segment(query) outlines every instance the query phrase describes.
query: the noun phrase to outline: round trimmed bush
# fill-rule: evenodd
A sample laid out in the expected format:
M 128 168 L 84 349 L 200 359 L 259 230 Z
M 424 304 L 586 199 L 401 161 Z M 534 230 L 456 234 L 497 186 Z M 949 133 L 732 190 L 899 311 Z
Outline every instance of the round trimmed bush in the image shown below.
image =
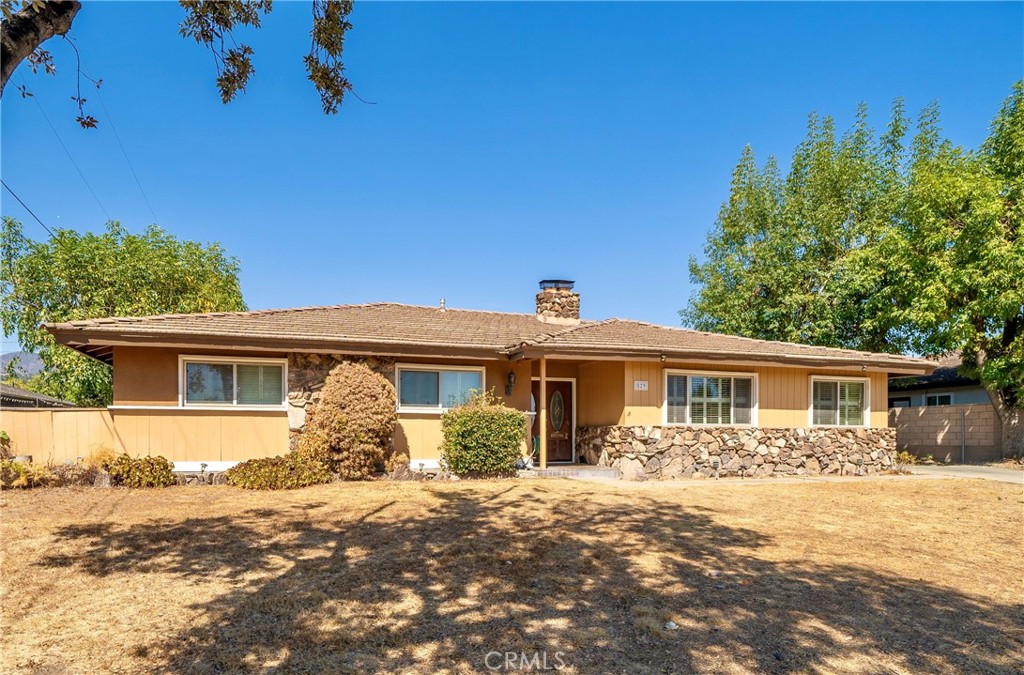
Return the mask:
M 450 410 L 442 415 L 443 441 L 441 451 L 442 462 L 455 475 L 507 475 L 514 472 L 517 459 L 522 456 L 522 449 L 526 433 L 526 414 L 498 402 L 489 392 L 481 392 L 473 396 L 466 404 Z
M 296 449 L 300 455 L 323 463 L 343 479 L 356 480 L 370 477 L 390 452 L 391 440 L 397 420 L 395 391 L 393 385 L 383 376 L 362 363 L 341 363 L 332 370 L 326 380 L 318 402 L 309 412 Z
M 279 456 L 249 460 L 238 464 L 226 471 L 227 483 L 246 489 L 265 490 L 292 489 L 330 482 L 332 478 L 330 471 L 322 462 L 292 452 Z

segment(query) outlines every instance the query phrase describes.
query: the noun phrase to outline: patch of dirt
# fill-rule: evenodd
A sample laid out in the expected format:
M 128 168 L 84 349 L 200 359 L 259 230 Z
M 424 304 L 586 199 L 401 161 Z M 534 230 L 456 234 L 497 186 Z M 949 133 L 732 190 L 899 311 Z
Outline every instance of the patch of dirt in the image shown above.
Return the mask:
M 648 491 L 632 485 L 547 481 L 382 482 L 334 484 L 281 493 L 256 493 L 223 486 L 146 490 L 55 489 L 0 493 L 2 612 L 0 631 L 0 671 L 7 672 L 361 672 L 486 672 L 488 653 L 545 654 L 547 664 L 567 664 L 561 672 L 896 672 L 1017 672 L 1023 660 L 1024 498 L 1018 486 L 984 481 L 890 481 L 742 486 L 682 486 Z

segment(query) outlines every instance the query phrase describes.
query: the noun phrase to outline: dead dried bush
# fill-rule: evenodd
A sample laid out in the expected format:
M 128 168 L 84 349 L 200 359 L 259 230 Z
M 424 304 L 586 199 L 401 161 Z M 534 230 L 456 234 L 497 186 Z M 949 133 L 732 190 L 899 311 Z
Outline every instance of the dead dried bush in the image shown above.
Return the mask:
M 318 402 L 309 412 L 297 448 L 300 454 L 323 463 L 343 479 L 354 480 L 368 478 L 390 453 L 391 439 L 397 420 L 395 391 L 393 385 L 383 376 L 361 363 L 342 363 L 334 368 L 327 378 Z

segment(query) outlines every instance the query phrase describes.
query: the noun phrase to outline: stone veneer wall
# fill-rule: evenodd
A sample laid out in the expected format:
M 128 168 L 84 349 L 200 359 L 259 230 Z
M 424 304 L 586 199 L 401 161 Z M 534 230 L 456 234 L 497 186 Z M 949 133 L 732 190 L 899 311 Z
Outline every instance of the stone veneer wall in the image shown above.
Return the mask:
M 716 459 L 720 476 L 761 477 L 795 475 L 857 475 L 859 466 L 864 474 L 874 474 L 891 467 L 896 449 L 896 434 L 893 428 L 833 428 L 789 429 L 702 427 L 601 426 L 579 428 L 577 435 L 578 456 L 588 464 L 619 468 L 623 479 L 642 480 L 650 478 L 706 478 L 714 476 Z
M 536 297 L 536 315 L 542 319 L 580 320 L 580 295 L 568 288 L 551 288 L 541 290 Z
M 330 371 L 337 365 L 344 362 L 356 362 L 365 364 L 375 371 L 383 375 L 394 385 L 395 381 L 395 362 L 393 358 L 385 357 L 364 357 L 340 354 L 321 354 L 291 353 L 288 357 L 288 415 L 290 448 L 295 449 L 304 424 L 308 407 L 319 402 L 320 392 Z

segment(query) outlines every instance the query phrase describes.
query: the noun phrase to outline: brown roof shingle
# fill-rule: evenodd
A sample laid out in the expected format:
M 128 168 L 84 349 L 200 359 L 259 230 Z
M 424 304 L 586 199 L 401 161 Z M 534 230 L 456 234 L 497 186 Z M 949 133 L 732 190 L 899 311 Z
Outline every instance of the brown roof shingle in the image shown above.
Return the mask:
M 110 343 L 240 345 L 286 350 L 308 348 L 343 350 L 357 345 L 384 353 L 410 349 L 462 351 L 468 356 L 489 353 L 494 357 L 512 357 L 519 354 L 656 355 L 837 365 L 862 365 L 893 368 L 894 372 L 928 372 L 933 366 L 924 360 L 900 356 L 758 340 L 655 325 L 638 321 L 615 319 L 567 326 L 540 321 L 535 315 L 406 305 L 392 302 L 273 310 L 92 319 L 45 325 L 60 342 L 110 363 Z

